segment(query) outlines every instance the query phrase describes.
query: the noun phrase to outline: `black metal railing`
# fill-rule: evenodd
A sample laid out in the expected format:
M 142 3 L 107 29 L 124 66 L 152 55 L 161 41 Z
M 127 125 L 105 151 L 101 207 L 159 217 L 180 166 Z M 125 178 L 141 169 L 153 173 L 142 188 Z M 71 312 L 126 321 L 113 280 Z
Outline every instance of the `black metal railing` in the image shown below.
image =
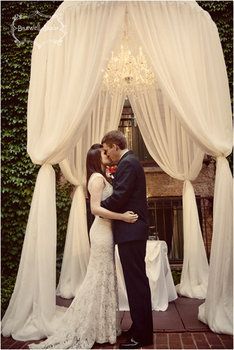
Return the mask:
M 182 197 L 148 197 L 149 223 L 150 224 L 149 231 L 149 239 L 158 239 L 166 241 L 168 248 L 168 255 L 170 263 L 175 264 L 182 264 L 183 260 L 183 218 Z M 201 229 L 208 259 L 209 259 L 212 227 L 212 223 L 213 201 L 212 197 L 198 197 L 196 198 Z

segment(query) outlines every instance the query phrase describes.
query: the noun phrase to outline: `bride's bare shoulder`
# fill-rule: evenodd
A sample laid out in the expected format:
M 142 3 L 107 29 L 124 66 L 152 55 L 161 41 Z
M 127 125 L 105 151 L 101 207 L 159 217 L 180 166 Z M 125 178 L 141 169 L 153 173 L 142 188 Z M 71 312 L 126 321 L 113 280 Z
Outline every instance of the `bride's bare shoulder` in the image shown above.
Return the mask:
M 105 180 L 104 176 L 100 173 L 93 173 L 90 177 L 90 178 L 88 182 L 88 188 L 94 187 L 99 186 L 103 184 L 105 184 Z

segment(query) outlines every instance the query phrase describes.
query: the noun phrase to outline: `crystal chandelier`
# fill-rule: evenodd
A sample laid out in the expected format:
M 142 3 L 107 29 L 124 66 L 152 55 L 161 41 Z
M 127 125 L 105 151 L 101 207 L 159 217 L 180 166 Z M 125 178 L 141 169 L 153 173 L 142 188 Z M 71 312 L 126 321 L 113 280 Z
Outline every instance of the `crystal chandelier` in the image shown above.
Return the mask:
M 122 92 L 126 94 L 133 94 L 137 91 L 142 91 L 146 88 L 152 87 L 155 83 L 155 77 L 153 71 L 149 67 L 146 59 L 142 51 L 141 47 L 138 48 L 138 52 L 135 56 L 130 50 L 128 42 L 128 37 L 125 30 L 125 32 L 119 52 L 116 56 L 112 51 L 112 56 L 104 73 L 103 80 L 104 89 L 109 91 L 111 95 Z

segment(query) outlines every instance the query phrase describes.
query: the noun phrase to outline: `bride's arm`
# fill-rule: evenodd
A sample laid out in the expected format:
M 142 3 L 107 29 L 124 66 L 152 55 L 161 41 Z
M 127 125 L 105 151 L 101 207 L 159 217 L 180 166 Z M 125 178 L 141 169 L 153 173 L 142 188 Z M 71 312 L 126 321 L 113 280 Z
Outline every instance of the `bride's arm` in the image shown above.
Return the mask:
M 90 201 L 91 211 L 93 215 L 97 215 L 101 217 L 106 219 L 119 220 L 125 221 L 130 223 L 134 223 L 137 219 L 138 215 L 133 213 L 133 212 L 128 211 L 124 213 L 119 213 L 110 211 L 100 206 L 103 191 L 105 186 L 103 179 L 101 177 L 97 177 L 97 178 L 93 180 L 91 185 L 90 188 Z

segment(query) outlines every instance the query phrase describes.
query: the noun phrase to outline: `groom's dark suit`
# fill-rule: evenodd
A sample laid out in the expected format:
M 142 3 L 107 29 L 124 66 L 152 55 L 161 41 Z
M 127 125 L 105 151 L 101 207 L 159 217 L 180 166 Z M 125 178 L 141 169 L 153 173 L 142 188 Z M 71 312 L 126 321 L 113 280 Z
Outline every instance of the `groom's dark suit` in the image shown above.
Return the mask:
M 144 171 L 138 160 L 134 155 L 132 151 L 129 151 L 122 156 L 119 162 L 113 183 L 113 194 L 101 203 L 103 207 L 112 211 L 119 212 L 124 212 L 130 210 L 138 214 L 138 220 L 133 224 L 122 221 L 113 221 L 113 228 L 114 240 L 118 245 L 119 253 L 124 275 L 128 298 L 131 316 L 133 323 L 131 330 L 134 339 L 143 343 L 151 343 L 153 334 L 152 310 L 151 305 L 151 297 L 148 279 L 145 270 L 145 264 L 146 242 L 148 235 L 147 202 L 146 199 L 146 184 Z

